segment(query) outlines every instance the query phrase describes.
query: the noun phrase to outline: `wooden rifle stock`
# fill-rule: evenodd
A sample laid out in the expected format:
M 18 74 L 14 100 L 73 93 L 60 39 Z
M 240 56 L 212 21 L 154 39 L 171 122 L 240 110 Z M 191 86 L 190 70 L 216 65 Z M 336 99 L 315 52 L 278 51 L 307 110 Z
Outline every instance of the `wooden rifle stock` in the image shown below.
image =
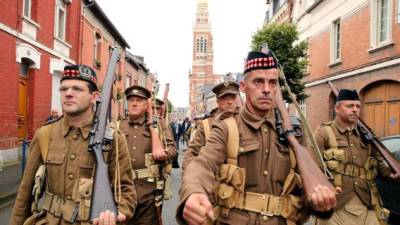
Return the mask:
M 162 105 L 162 110 L 161 117 L 165 119 L 167 124 L 168 124 L 168 101 L 169 87 L 169 83 L 166 83 L 166 87 L 165 87 L 163 99 L 164 103 L 163 107 Z
M 316 187 L 320 186 L 318 185 L 329 187 L 333 192 L 335 191 L 333 186 L 328 180 L 317 165 L 311 155 L 308 149 L 301 145 L 298 141 L 293 134 L 288 134 L 287 137 L 288 142 L 295 154 L 297 161 L 297 165 L 300 174 L 302 178 L 303 184 L 304 189 L 307 200 L 311 200 L 311 195 Z M 284 130 L 289 131 L 293 129 L 290 123 L 289 115 L 284 104 L 282 94 L 279 88 L 276 95 L 276 105 L 280 112 L 282 116 L 283 120 L 283 124 Z
M 159 137 L 157 115 L 153 115 L 153 106 L 155 106 L 156 96 L 156 92 L 151 90 L 156 89 L 148 86 L 146 88 L 152 92 L 152 96 L 148 99 L 148 104 L 147 111 L 148 121 L 147 121 L 152 143 L 152 153 L 153 157 L 160 151 L 164 151 L 164 148 Z M 156 209 L 158 225 L 163 225 L 162 218 L 162 205 L 156 205 Z M 159 167 L 159 172 L 162 173 L 163 169 L 163 167 L 162 162 Z M 166 102 L 163 103 L 166 104 Z
M 100 100 L 97 103 L 95 115 L 91 132 L 90 130 L 89 145 L 89 151 L 91 151 L 95 154 L 96 164 L 92 198 L 90 210 L 90 220 L 92 220 L 99 217 L 100 213 L 108 210 L 117 216 L 118 214 L 117 208 L 115 204 L 111 188 L 111 184 L 108 172 L 108 165 L 104 162 L 103 155 L 103 147 L 106 141 L 112 141 L 112 136 L 107 138 L 106 133 L 107 119 L 111 101 L 112 87 L 114 78 L 115 70 L 119 55 L 119 48 L 113 47 L 111 56 L 102 91 Z
M 357 121 L 356 125 L 364 139 L 365 140 L 372 144 L 379 152 L 392 170 L 396 173 L 400 174 L 400 164 L 396 159 L 382 143 L 376 136 L 373 132 L 371 128 L 369 128 L 367 124 L 360 118 Z M 338 89 L 334 87 L 334 86 L 331 81 L 328 81 L 328 84 L 331 89 L 336 97 L 338 96 Z

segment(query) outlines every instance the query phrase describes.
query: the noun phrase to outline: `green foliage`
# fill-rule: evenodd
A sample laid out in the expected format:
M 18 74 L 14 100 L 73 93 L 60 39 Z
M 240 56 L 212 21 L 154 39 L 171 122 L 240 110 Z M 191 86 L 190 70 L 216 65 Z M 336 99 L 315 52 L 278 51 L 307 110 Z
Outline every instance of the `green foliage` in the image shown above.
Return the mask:
M 309 96 L 304 93 L 305 86 L 302 80 L 306 75 L 307 59 L 306 51 L 308 46 L 306 41 L 298 42 L 298 33 L 294 24 L 285 23 L 281 24 L 272 23 L 265 26 L 254 34 L 252 38 L 252 49 L 259 51 L 264 43 L 268 43 L 268 48 L 272 50 L 278 60 L 284 71 L 286 78 L 291 90 L 296 96 L 297 101 L 304 100 Z M 283 90 L 283 98 L 288 102 L 291 103 L 291 101 L 286 90 Z
M 174 108 L 174 107 L 171 101 L 168 100 L 168 114 L 172 113 L 172 112 Z

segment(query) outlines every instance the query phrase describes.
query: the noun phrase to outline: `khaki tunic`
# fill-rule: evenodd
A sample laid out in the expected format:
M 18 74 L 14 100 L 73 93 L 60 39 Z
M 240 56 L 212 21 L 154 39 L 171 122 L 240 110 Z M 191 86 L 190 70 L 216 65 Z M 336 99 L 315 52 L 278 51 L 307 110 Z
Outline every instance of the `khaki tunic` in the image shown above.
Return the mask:
M 128 147 L 131 161 L 132 165 L 132 169 L 136 170 L 145 168 L 145 154 L 152 152 L 152 145 L 150 131 L 145 123 L 145 118 L 144 116 L 137 120 L 130 119 L 130 118 L 122 120 L 120 123 L 120 129 L 125 135 L 128 143 Z M 154 199 L 154 192 L 156 189 L 156 182 L 148 182 L 146 178 L 138 180 L 135 180 L 135 184 L 138 198 L 138 203 L 142 203 Z M 168 156 L 168 161 L 173 160 L 176 156 L 176 148 L 174 140 L 170 131 L 164 120 L 161 120 L 160 123 L 161 130 L 164 135 L 165 139 L 160 141 L 166 145 L 166 152 Z
M 390 177 L 390 169 L 385 165 L 381 156 L 375 148 L 371 145 L 367 145 L 362 142 L 360 135 L 357 129 L 348 130 L 339 120 L 335 119 L 330 123 L 322 124 L 315 132 L 315 137 L 319 148 L 322 153 L 330 148 L 328 134 L 324 127 L 330 125 L 336 137 L 338 148 L 345 150 L 347 160 L 348 160 L 347 164 L 352 164 L 363 168 L 368 158 L 368 149 L 371 148 L 371 156 L 377 159 L 378 163 L 378 175 L 382 175 L 386 177 Z M 367 207 L 371 207 L 371 195 L 370 186 L 372 184 L 363 179 L 343 175 L 342 182 L 343 183 L 342 192 L 337 195 L 337 207 L 338 209 L 342 208 L 345 204 L 356 196 L 358 196 Z
M 201 123 L 195 128 L 194 132 L 193 137 L 189 143 L 182 162 L 182 170 L 185 170 L 189 162 L 199 155 L 200 149 L 204 146 L 205 146 L 206 141 L 204 128 L 202 123 Z M 219 112 L 217 110 L 213 112 L 211 115 L 202 121 L 207 120 L 208 123 L 210 127 L 211 128 L 216 116 Z
M 282 193 L 284 182 L 290 170 L 290 162 L 289 153 L 286 148 L 277 142 L 277 136 L 275 132 L 275 119 L 272 111 L 265 118 L 261 118 L 256 115 L 249 112 L 244 106 L 239 113 L 234 116 L 238 126 L 240 140 L 239 144 L 244 150 L 239 152 L 238 159 L 238 166 L 244 168 L 246 173 L 245 188 L 246 192 L 266 193 L 278 196 Z M 227 125 L 223 122 L 217 120 L 213 125 L 211 134 L 205 146 L 200 152 L 199 156 L 194 158 L 187 167 L 184 174 L 181 189 L 181 201 L 177 211 L 177 219 L 180 224 L 186 224 L 182 217 L 182 213 L 185 202 L 189 195 L 196 193 L 203 193 L 209 196 L 214 190 L 214 180 L 222 164 L 226 162 L 227 158 L 226 147 L 227 149 L 228 131 Z M 218 221 L 224 224 L 249 224 L 271 225 L 286 224 L 285 219 L 281 217 L 269 217 L 268 221 L 263 221 L 261 215 L 259 214 L 237 209 L 232 209 L 227 218 L 219 218 Z
M 67 118 L 63 116 L 60 120 L 53 122 L 50 134 L 49 145 L 46 163 L 47 171 L 48 191 L 60 197 L 71 200 L 72 198 L 74 185 L 81 178 L 90 178 L 94 176 L 95 159 L 94 154 L 88 151 L 88 138 L 92 123 L 92 118 L 80 128 L 75 129 L 70 126 Z M 29 153 L 29 157 L 22 180 L 11 217 L 10 225 L 21 225 L 31 214 L 32 190 L 34 183 L 34 177 L 38 168 L 43 162 L 39 146 L 38 137 L 38 132 L 36 132 L 30 146 Z M 121 178 L 121 199 L 118 205 L 118 210 L 129 218 L 133 216 L 133 210 L 136 205 L 136 194 L 132 179 L 131 166 L 128 153 L 126 140 L 122 134 L 118 132 L 118 145 L 119 147 L 118 156 Z M 106 163 L 108 166 L 110 180 L 113 184 L 115 179 L 116 159 L 115 141 L 111 150 L 103 154 L 106 158 Z M 48 225 L 65 224 L 71 224 L 47 212 L 44 220 L 48 220 Z M 117 132 L 114 132 L 114 139 L 116 138 Z M 80 222 L 75 223 L 80 225 Z

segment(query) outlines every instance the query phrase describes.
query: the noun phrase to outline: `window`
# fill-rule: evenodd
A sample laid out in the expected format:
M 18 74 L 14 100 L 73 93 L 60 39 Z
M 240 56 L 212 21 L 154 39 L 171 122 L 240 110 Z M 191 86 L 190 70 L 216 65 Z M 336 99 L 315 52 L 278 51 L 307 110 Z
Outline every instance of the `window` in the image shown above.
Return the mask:
M 400 23 L 400 0 L 398 0 L 397 3 L 397 23 Z
M 391 24 L 392 4 L 392 0 L 374 0 L 371 5 L 372 15 L 372 21 L 371 26 L 372 24 L 371 33 L 371 46 L 376 47 L 387 44 L 391 42 Z
M 31 8 L 32 4 L 31 0 L 24 0 L 23 5 L 24 3 L 23 8 L 23 15 L 26 17 L 31 18 Z
M 101 46 L 101 36 L 100 34 L 96 32 L 95 36 L 94 45 L 94 53 L 93 58 L 94 56 L 95 61 L 98 60 L 100 60 Z
M 388 0 L 381 0 L 380 3 L 380 8 L 378 14 L 378 24 L 379 38 L 379 42 L 382 42 L 387 40 L 388 36 L 388 24 L 389 26 L 388 19 L 389 21 L 388 14 Z
M 30 67 L 33 63 L 30 59 L 26 58 L 22 58 L 21 61 L 20 71 L 20 75 L 21 75 L 25 77 L 29 76 L 28 75 L 29 69 Z
M 334 63 L 340 61 L 341 55 L 341 28 L 340 19 L 338 19 L 332 23 L 331 42 L 331 62 Z
M 56 5 L 56 9 L 55 34 L 56 37 L 62 40 L 65 40 L 66 26 L 66 5 L 64 1 L 62 0 L 57 0 Z

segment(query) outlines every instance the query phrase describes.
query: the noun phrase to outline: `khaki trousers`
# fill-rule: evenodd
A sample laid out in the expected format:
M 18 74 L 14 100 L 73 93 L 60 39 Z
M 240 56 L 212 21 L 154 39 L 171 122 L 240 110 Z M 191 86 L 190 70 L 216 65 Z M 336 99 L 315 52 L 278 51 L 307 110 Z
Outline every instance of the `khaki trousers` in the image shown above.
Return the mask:
M 335 210 L 335 211 L 330 219 L 326 220 L 317 219 L 315 224 L 318 225 L 379 225 L 379 222 L 377 216 L 373 210 L 369 210 L 361 201 L 358 196 L 355 196 L 343 207 L 340 209 Z

